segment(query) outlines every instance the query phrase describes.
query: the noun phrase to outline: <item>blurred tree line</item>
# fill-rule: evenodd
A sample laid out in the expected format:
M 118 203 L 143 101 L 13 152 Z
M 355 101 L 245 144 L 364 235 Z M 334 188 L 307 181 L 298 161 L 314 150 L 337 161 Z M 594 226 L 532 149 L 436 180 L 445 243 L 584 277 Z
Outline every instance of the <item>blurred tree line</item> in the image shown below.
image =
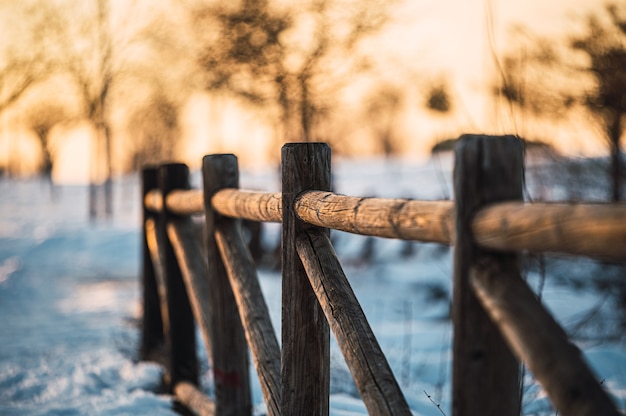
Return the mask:
M 112 214 L 113 165 L 115 154 L 114 143 L 116 111 L 126 111 L 126 123 L 132 124 L 133 129 L 126 129 L 137 138 L 137 142 L 119 144 L 134 153 L 132 160 L 153 161 L 173 157 L 163 142 L 174 143 L 175 136 L 166 137 L 173 128 L 178 96 L 182 86 L 162 88 L 158 81 L 165 78 L 159 71 L 176 72 L 175 62 L 167 67 L 156 67 L 157 57 L 151 42 L 158 36 L 149 20 L 137 25 L 136 14 L 141 12 L 139 3 L 130 3 L 126 11 L 113 15 L 109 0 L 96 0 L 89 2 L 47 1 L 0 2 L 0 14 L 5 32 L 10 34 L 2 45 L 2 65 L 0 69 L 0 112 L 18 106 L 18 120 L 34 133 L 41 147 L 41 159 L 40 172 L 51 181 L 56 153 L 60 143 L 55 142 L 51 134 L 54 128 L 61 126 L 70 127 L 82 122 L 88 124 L 92 132 L 91 155 L 84 155 L 90 159 L 90 198 L 89 209 L 92 217 Z M 156 125 L 165 126 L 157 135 L 153 135 Z M 137 126 L 146 127 L 139 132 Z M 96 182 L 104 176 L 102 184 Z
M 0 21 L 6 35 L 0 42 L 0 113 L 15 107 L 23 109 L 20 121 L 32 131 L 41 148 L 41 173 L 51 179 L 60 138 L 53 130 L 87 122 L 92 132 L 90 213 L 94 216 L 111 214 L 114 159 L 127 155 L 123 170 L 137 169 L 144 165 L 176 159 L 181 136 L 181 112 L 192 93 L 202 91 L 213 96 L 234 99 L 261 115 L 274 128 L 274 149 L 282 142 L 323 140 L 331 143 L 338 152 L 359 145 L 346 142 L 347 112 L 386 156 L 401 153 L 404 138 L 399 130 L 399 114 L 410 104 L 407 91 L 416 79 L 398 71 L 395 82 L 383 81 L 376 59 L 379 52 L 363 45 L 391 24 L 395 0 L 308 0 L 292 2 L 265 0 L 187 0 L 179 2 L 160 2 L 95 0 L 77 3 L 66 0 L 26 0 L 18 2 L 0 1 Z M 584 107 L 603 127 L 614 157 L 615 200 L 620 198 L 618 181 L 621 176 L 619 144 L 626 105 L 625 20 L 617 6 L 607 6 L 604 17 L 590 16 L 585 30 L 557 48 L 557 42 L 537 39 L 525 44 L 522 55 L 517 51 L 504 57 L 496 93 L 510 104 L 542 117 L 555 117 L 571 107 Z M 425 88 L 420 106 L 436 114 L 449 115 L 454 107 L 453 92 L 443 77 Z M 369 77 L 359 108 L 346 110 L 343 99 L 350 87 Z M 549 73 L 566 79 L 573 73 L 588 75 L 588 88 L 550 82 Z M 566 52 L 582 55 L 584 59 L 566 60 Z
M 519 47 L 504 55 L 495 93 L 506 101 L 512 108 L 539 118 L 561 118 L 572 112 L 580 111 L 593 121 L 608 144 L 611 157 L 610 174 L 612 185 L 612 201 L 622 200 L 622 184 L 626 173 L 620 144 L 626 124 L 626 7 L 622 4 L 608 4 L 600 11 L 587 17 L 582 30 L 569 35 L 563 42 L 536 36 L 524 30 L 519 31 Z
M 26 109 L 21 120 L 37 137 L 42 152 L 41 173 L 51 180 L 57 145 L 50 134 L 55 127 L 87 122 L 93 131 L 90 160 L 92 188 L 90 210 L 94 217 L 102 199 L 106 215 L 112 212 L 112 187 L 115 146 L 130 153 L 128 169 L 175 158 L 180 135 L 180 113 L 186 99 L 195 91 L 234 98 L 261 113 L 274 126 L 276 142 L 303 140 L 333 140 L 323 126 L 329 118 L 343 88 L 361 73 L 373 70 L 367 54 L 359 47 L 362 40 L 380 30 L 389 20 L 387 10 L 394 2 L 378 0 L 311 0 L 289 4 L 264 0 L 243 0 L 235 2 L 189 0 L 175 5 L 163 2 L 159 12 L 147 12 L 151 6 L 138 1 L 127 4 L 119 11 L 107 0 L 76 3 L 65 0 L 26 0 L 25 2 L 0 2 L 0 15 L 12 41 L 2 44 L 0 75 L 0 112 L 17 105 Z M 55 84 L 58 88 L 45 95 L 42 86 Z M 390 102 L 386 112 L 395 111 L 397 104 Z M 104 178 L 103 186 L 96 186 L 97 177 Z

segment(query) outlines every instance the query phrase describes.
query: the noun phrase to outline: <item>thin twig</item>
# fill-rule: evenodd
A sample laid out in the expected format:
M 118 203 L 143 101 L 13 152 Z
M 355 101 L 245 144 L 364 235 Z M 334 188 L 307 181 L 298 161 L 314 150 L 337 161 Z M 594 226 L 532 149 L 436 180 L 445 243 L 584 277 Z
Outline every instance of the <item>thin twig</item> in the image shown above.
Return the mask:
M 440 183 L 440 187 L 443 194 L 443 199 L 448 200 L 450 199 L 450 192 L 448 186 L 447 181 L 443 172 L 443 168 L 441 162 L 440 156 L 440 152 L 436 152 L 434 155 L 437 162 L 437 167 L 434 168 Z
M 431 396 L 424 390 L 424 393 L 431 402 L 432 404 L 436 406 L 441 413 L 442 415 L 446 416 L 445 412 L 441 409 L 441 405 L 433 400 Z
M 542 300 L 543 292 L 545 286 L 546 276 L 546 271 L 545 256 L 542 252 L 539 255 L 539 268 L 540 276 L 539 285 L 537 290 L 537 294 L 539 302 L 543 301 Z

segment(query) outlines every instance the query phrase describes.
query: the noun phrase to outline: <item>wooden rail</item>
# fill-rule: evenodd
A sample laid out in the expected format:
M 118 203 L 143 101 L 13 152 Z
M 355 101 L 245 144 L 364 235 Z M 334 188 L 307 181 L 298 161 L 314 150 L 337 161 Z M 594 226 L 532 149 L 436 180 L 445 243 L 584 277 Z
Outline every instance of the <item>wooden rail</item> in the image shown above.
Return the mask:
M 487 207 L 479 211 L 473 219 L 472 227 L 477 243 L 484 247 L 504 251 L 515 251 L 552 252 L 586 256 L 609 261 L 623 261 L 626 257 L 626 204 L 574 203 L 569 204 L 559 203 L 526 204 L 519 202 L 509 202 Z
M 520 411 L 518 360 L 526 363 L 563 415 L 618 415 L 617 410 L 575 347 L 520 276 L 518 256 L 519 251 L 566 253 L 622 262 L 626 260 L 626 204 L 527 204 L 522 201 L 523 151 L 516 137 L 463 136 L 455 152 L 455 201 L 422 201 L 344 196 L 330 192 L 330 148 L 320 143 L 289 144 L 282 147 L 283 187 L 281 194 L 239 190 L 237 160 L 233 155 L 206 156 L 203 161 L 203 190 L 189 190 L 180 164 L 145 170 L 142 196 L 144 204 L 144 319 L 141 355 L 148 360 L 162 344 L 170 343 L 168 370 L 171 392 L 198 414 L 235 415 L 251 414 L 247 359 L 249 347 L 269 415 L 328 415 L 329 386 L 329 336 L 332 329 L 370 415 L 410 414 L 410 410 L 343 271 L 328 237 L 328 228 L 364 235 L 455 245 L 453 309 L 454 336 L 453 353 L 452 410 L 454 415 L 517 415 Z M 282 223 L 282 339 L 280 347 L 260 288 L 254 263 L 241 235 L 241 220 Z M 213 401 L 198 391 L 195 355 L 190 349 L 189 317 L 180 311 L 192 311 L 206 346 L 216 385 Z M 196 230 L 191 215 L 205 215 L 203 236 Z M 497 400 L 475 400 L 497 395 Z M 182 296 L 179 287 L 185 288 L 189 296 Z
M 473 235 L 479 245 L 485 248 L 502 251 L 523 251 L 579 255 L 609 261 L 622 261 L 626 256 L 626 203 L 539 203 L 505 202 L 483 208 L 476 213 L 472 221 Z M 295 202 L 295 210 L 299 219 L 314 225 L 361 235 L 454 245 L 455 237 L 454 222 L 455 210 L 454 201 L 425 201 L 355 197 L 320 191 L 305 191 L 298 196 Z M 223 189 L 215 194 L 211 201 L 214 210 L 224 216 L 255 221 L 280 223 L 282 214 L 281 193 L 269 193 L 232 189 Z M 168 209 L 179 215 L 204 214 L 204 209 L 198 206 L 198 199 L 203 195 L 196 190 L 172 192 L 166 202 Z M 145 197 L 145 206 L 152 211 L 159 212 L 162 208 L 162 198 L 159 190 L 154 190 Z

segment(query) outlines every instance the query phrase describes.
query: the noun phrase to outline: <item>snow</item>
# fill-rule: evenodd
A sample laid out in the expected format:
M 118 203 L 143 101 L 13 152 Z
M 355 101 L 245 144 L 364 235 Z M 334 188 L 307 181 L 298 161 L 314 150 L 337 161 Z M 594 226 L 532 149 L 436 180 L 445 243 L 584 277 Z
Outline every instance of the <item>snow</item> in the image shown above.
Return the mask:
M 115 219 L 90 222 L 87 216 L 87 188 L 80 186 L 59 186 L 52 196 L 46 184 L 37 180 L 0 179 L 0 414 L 5 415 L 88 414 L 92 415 L 175 414 L 169 396 L 158 393 L 162 369 L 155 364 L 137 361 L 140 309 L 139 183 L 135 177 L 117 179 Z M 449 299 L 451 292 L 451 249 L 435 244 L 408 243 L 333 232 L 332 238 L 346 274 L 415 415 L 450 415 L 451 344 L 452 334 L 449 318 Z M 618 297 L 600 295 L 590 282 L 592 276 L 624 273 L 620 265 L 604 265 L 586 259 L 546 258 L 544 276 L 533 259 L 527 260 L 526 276 L 531 287 L 539 289 L 543 301 L 563 325 L 577 334 L 576 342 L 622 411 L 626 408 L 626 349 L 620 337 Z M 422 199 L 451 198 L 451 156 L 444 154 L 428 161 L 388 160 L 338 160 L 333 167 L 334 191 L 350 195 Z M 331 414 L 338 416 L 367 414 L 342 356 L 331 335 Z M 572 197 L 570 170 L 539 165 L 527 173 L 528 197 L 560 200 Z M 280 341 L 280 277 L 277 271 L 261 269 L 258 276 Z M 526 373 L 524 411 L 527 415 L 554 414 L 547 399 L 530 374 Z M 271 191 L 280 190 L 276 170 L 260 172 L 242 172 L 241 187 Z M 573 170 L 585 173 L 584 189 L 577 188 L 575 192 L 593 200 L 607 199 L 608 191 L 603 178 L 582 169 Z M 203 388 L 211 394 L 211 377 L 202 342 L 198 336 Z M 275 223 L 265 226 L 264 243 L 268 248 L 278 243 L 279 229 Z M 265 408 L 257 380 L 252 386 L 255 414 L 263 414 Z M 199 174 L 194 172 L 192 183 L 199 186 Z

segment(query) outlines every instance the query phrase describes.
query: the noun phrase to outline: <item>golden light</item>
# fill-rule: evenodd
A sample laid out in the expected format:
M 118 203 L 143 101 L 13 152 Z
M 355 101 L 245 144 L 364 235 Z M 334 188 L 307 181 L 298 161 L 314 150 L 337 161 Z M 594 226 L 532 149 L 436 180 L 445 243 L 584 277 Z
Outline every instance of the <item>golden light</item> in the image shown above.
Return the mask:
M 558 37 L 575 30 L 589 12 L 599 9 L 601 5 L 587 0 L 529 0 L 522 2 L 511 0 L 450 0 L 437 2 L 402 0 L 392 12 L 392 23 L 377 37 L 364 43 L 375 52 L 376 60 L 383 62 L 384 74 L 381 78 L 391 83 L 398 82 L 411 102 L 396 121 L 404 138 L 406 152 L 415 157 L 425 157 L 435 142 L 465 133 L 514 133 L 549 141 L 560 151 L 568 155 L 594 155 L 606 153 L 606 146 L 592 125 L 581 115 L 572 115 L 557 123 L 543 121 L 519 122 L 509 110 L 496 103 L 488 90 L 497 74 L 497 55 L 507 48 L 513 25 L 523 25 L 539 34 Z M 256 113 L 222 97 L 208 97 L 206 93 L 199 92 L 190 96 L 183 108 L 180 136 L 180 158 L 193 168 L 199 166 L 202 155 L 209 153 L 237 153 L 243 167 L 255 167 L 277 160 L 279 145 L 273 125 Z M 92 158 L 93 132 L 82 123 L 59 132 L 65 136 L 58 140 L 57 159 L 52 178 L 58 183 L 86 183 L 93 174 Z M 24 173 L 36 169 L 38 150 L 26 134 L 15 135 L 5 118 L 0 135 L 0 165 L 13 169 L 17 164 Z M 420 105 L 424 88 L 441 76 L 447 80 L 454 104 L 453 112 L 444 116 L 433 115 Z M 364 140 L 351 106 L 345 106 L 336 128 L 346 128 L 345 141 Z M 374 146 L 350 146 L 355 153 L 372 153 Z M 116 19 L 122 19 L 118 9 L 128 7 L 125 2 L 113 1 Z M 121 168 L 125 155 L 116 150 L 116 169 Z M 173 7 L 164 0 L 158 8 Z M 354 106 L 362 98 L 357 93 Z

